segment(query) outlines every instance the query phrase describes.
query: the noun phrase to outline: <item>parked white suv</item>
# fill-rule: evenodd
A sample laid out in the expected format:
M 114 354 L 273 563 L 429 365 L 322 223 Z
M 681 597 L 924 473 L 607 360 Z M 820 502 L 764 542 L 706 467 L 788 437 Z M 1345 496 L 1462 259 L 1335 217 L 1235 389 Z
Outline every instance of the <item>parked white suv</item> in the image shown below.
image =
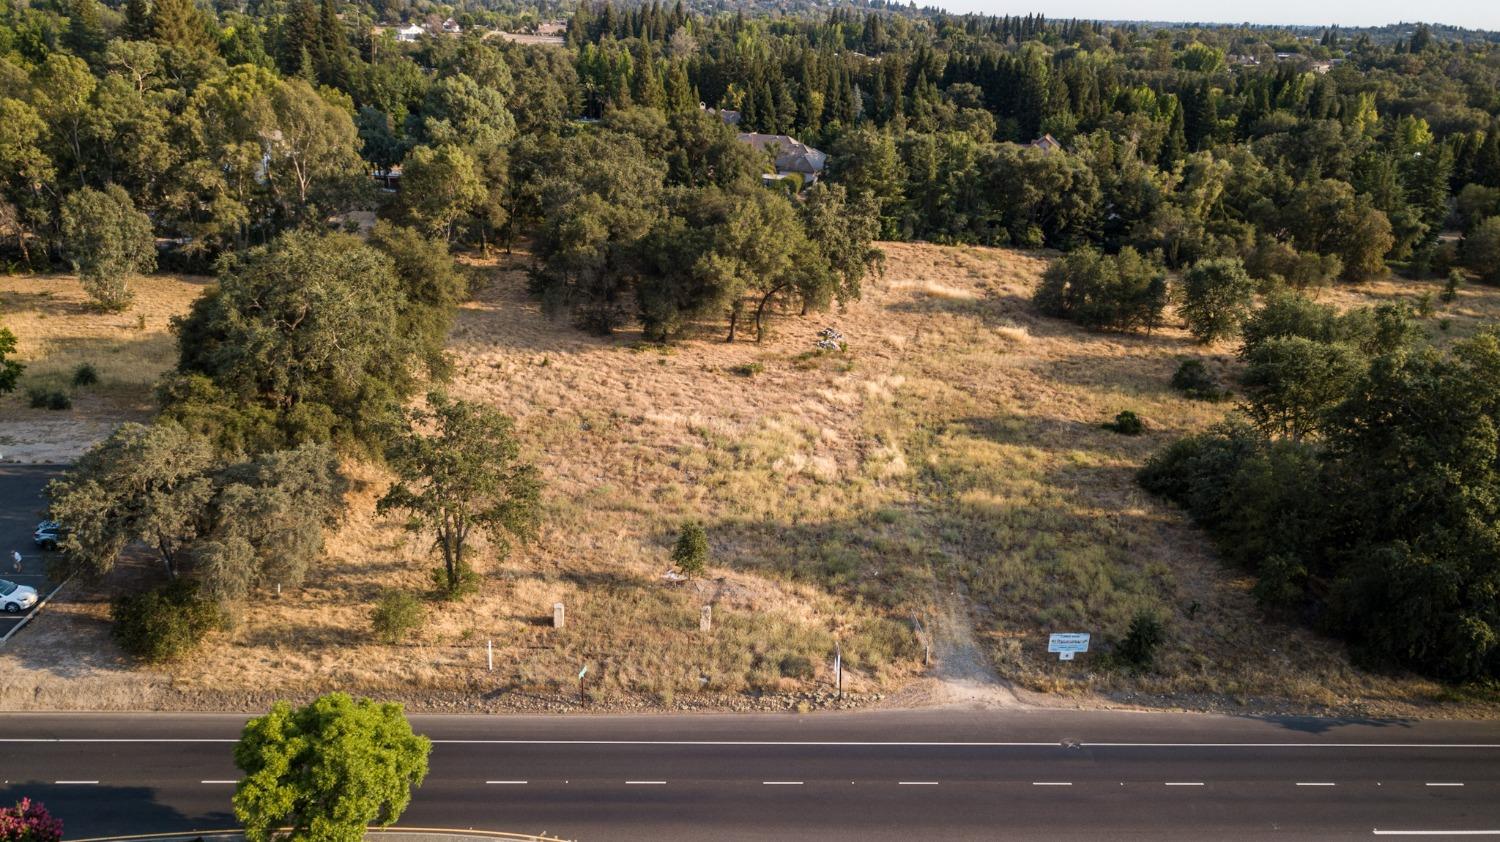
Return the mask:
M 0 579 L 0 607 L 5 613 L 12 614 L 29 609 L 36 604 L 38 597 L 37 591 L 32 587 L 18 584 L 8 580 Z

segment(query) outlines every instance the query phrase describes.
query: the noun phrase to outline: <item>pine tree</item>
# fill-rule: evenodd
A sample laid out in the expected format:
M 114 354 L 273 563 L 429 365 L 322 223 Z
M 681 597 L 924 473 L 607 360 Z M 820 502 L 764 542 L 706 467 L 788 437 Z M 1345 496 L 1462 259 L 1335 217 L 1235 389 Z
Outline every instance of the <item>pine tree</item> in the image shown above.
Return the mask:
M 324 84 L 341 88 L 348 88 L 350 66 L 352 62 L 351 50 L 343 24 L 338 15 L 336 0 L 322 0 L 318 18 L 317 43 L 318 72 L 319 80 Z
M 151 11 L 151 39 L 160 45 L 166 55 L 168 68 L 176 76 L 191 75 L 203 72 L 204 65 L 216 54 L 217 47 L 210 31 L 211 24 L 191 0 L 154 0 Z
M 1491 187 L 1500 187 L 1500 121 L 1495 121 L 1486 133 L 1473 160 L 1472 182 Z
M 150 38 L 152 30 L 150 0 L 127 0 L 124 9 L 124 23 L 121 33 L 126 40 L 146 40 Z
M 212 46 L 202 15 L 191 0 L 156 0 L 151 9 L 151 38 L 164 47 L 170 49 L 193 51 Z
M 1187 143 L 1185 134 L 1183 108 L 1180 102 L 1175 95 L 1169 95 L 1162 101 L 1171 111 L 1168 131 L 1159 155 L 1158 164 L 1161 168 L 1169 170 L 1186 155 Z

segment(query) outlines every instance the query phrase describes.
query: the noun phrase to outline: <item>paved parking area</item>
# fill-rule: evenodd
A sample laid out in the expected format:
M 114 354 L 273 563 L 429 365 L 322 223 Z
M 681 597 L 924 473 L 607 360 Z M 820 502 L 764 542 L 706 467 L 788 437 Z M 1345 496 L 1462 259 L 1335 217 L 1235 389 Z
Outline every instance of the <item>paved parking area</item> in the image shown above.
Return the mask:
M 43 492 L 46 484 L 63 470 L 63 466 L 0 464 L 0 536 L 0 578 L 35 587 L 42 597 L 54 587 L 45 574 L 47 553 L 34 545 L 32 535 L 45 507 Z M 24 612 L 18 615 L 0 614 L 0 637 L 6 633 L 25 616 Z M 13 550 L 22 553 L 22 571 L 16 574 L 11 558 Z

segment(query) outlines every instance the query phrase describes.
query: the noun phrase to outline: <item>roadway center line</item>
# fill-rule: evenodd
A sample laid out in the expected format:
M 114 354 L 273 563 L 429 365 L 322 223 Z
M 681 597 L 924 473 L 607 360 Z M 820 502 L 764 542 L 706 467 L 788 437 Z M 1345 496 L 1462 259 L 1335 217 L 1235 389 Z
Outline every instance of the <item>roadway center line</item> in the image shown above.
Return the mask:
M 1294 785 L 1301 787 L 1332 787 L 1336 785 L 1334 782 L 1298 782 Z
M 472 745 L 598 745 L 727 746 L 854 747 L 931 747 L 935 748 L 992 747 L 996 748 L 1023 747 L 1062 748 L 1060 741 L 812 741 L 790 740 L 575 740 L 521 739 L 432 739 L 433 744 Z M 1082 748 L 1137 748 L 1352 749 L 1363 748 L 1386 749 L 1500 749 L 1500 743 L 1307 743 L 1205 742 L 1201 743 L 1165 742 L 1094 742 L 1080 741 L 1074 744 Z M 0 743 L 212 743 L 233 744 L 239 741 L 235 738 L 26 738 L 0 737 Z
M 1031 783 L 1034 786 L 1072 786 L 1071 782 L 1040 781 L 1035 781 Z
M 631 780 L 624 782 L 628 785 L 665 785 L 667 782 L 663 780 Z
M 899 781 L 897 785 L 926 786 L 934 786 L 939 785 L 939 781 Z
M 1460 782 L 1427 782 L 1424 786 L 1433 787 L 1460 787 L 1464 786 L 1464 783 Z
M 528 781 L 520 780 L 488 780 L 484 782 L 489 785 L 525 785 L 529 783 Z
M 1202 782 L 1164 782 L 1164 786 L 1181 786 L 1200 787 L 1206 785 Z
M 774 785 L 779 786 L 788 785 L 803 785 L 803 781 L 762 781 L 763 785 Z

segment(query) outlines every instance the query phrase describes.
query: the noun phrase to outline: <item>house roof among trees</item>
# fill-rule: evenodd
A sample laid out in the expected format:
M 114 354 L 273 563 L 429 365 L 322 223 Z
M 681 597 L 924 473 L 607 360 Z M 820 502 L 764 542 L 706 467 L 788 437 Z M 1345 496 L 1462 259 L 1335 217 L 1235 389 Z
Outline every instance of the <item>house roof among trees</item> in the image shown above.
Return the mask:
M 759 151 L 773 154 L 777 172 L 795 172 L 811 174 L 821 173 L 825 166 L 827 158 L 826 154 L 787 135 L 777 135 L 757 133 L 739 133 L 738 139 Z

